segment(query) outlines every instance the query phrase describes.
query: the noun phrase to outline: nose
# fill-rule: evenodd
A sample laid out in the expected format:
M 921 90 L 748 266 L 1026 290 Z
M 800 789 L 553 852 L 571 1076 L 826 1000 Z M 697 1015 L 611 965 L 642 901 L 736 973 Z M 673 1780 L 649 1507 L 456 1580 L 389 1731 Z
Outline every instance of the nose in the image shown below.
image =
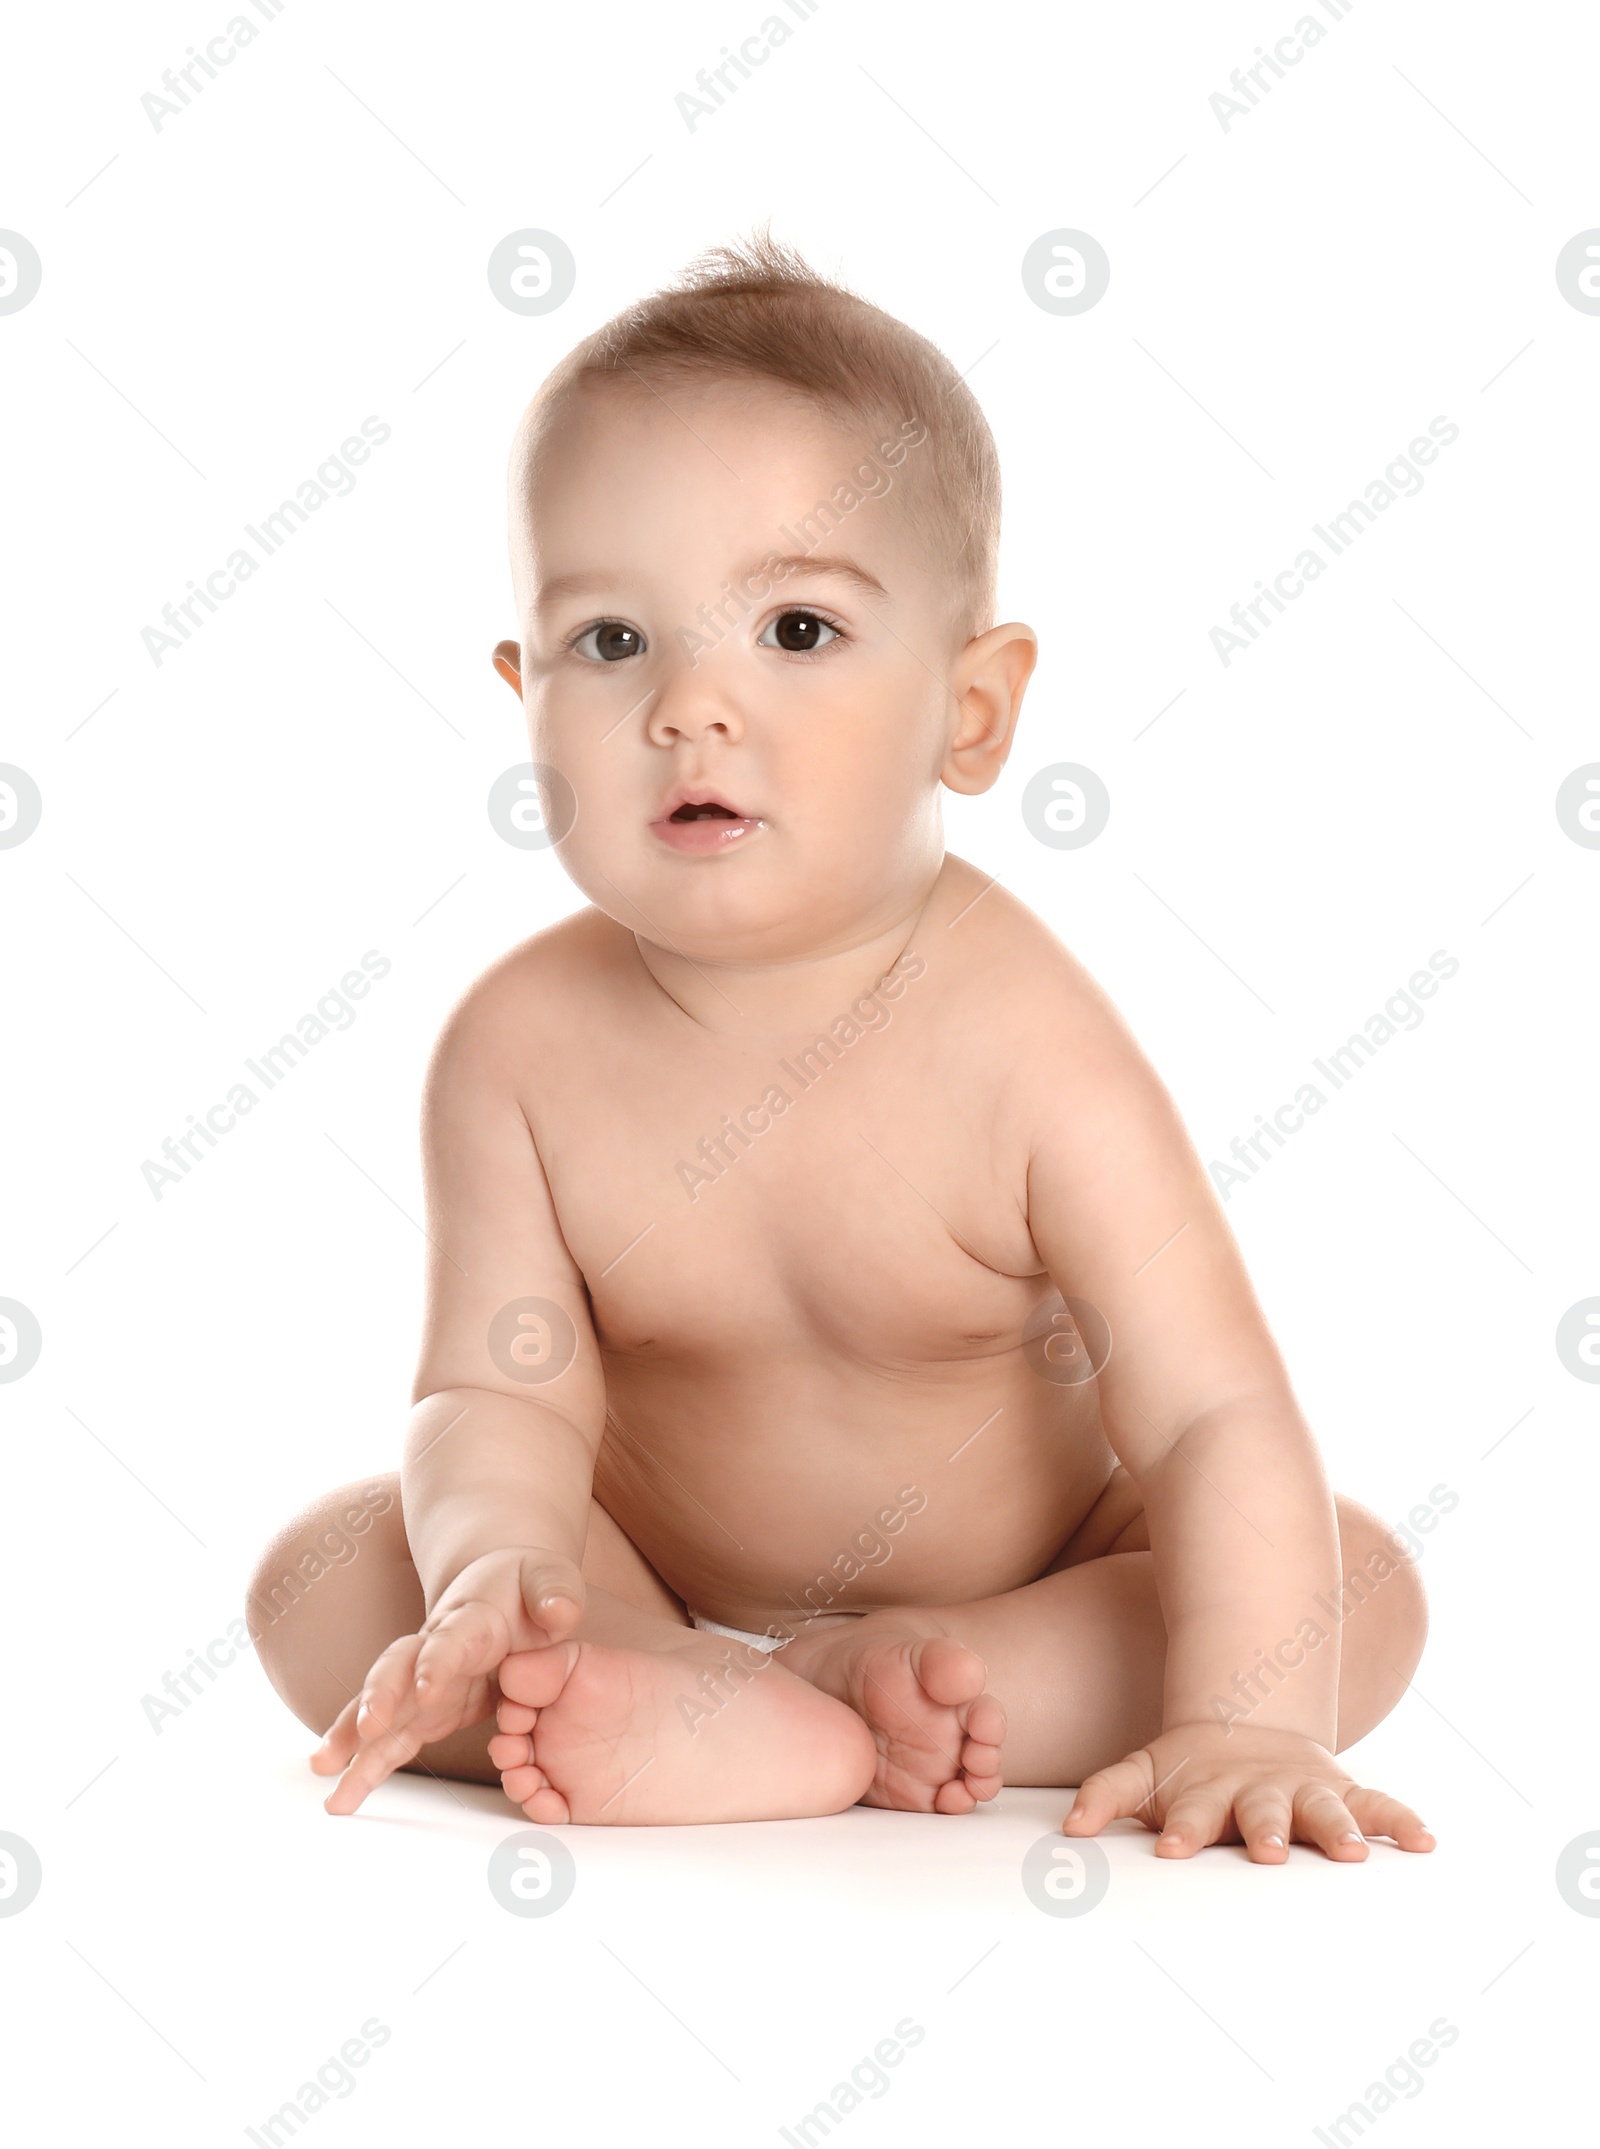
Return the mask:
M 663 679 L 646 718 L 646 735 L 653 744 L 668 746 L 681 742 L 693 744 L 713 736 L 734 744 L 744 737 L 745 719 L 731 682 L 721 674 L 726 668 L 709 664 L 702 652 L 700 663 L 685 660 L 675 665 L 670 676 Z

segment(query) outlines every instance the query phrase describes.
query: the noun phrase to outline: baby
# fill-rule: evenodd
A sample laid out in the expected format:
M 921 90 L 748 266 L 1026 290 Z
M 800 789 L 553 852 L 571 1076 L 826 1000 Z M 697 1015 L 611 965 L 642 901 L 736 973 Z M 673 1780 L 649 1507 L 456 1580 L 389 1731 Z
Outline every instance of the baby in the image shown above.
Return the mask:
M 1005 766 L 1038 646 L 1028 626 L 993 623 L 1000 480 L 992 435 L 963 380 L 927 341 L 764 238 L 718 253 L 589 337 L 553 372 L 521 422 L 510 466 L 511 557 L 520 634 L 493 661 L 524 704 L 547 831 L 589 906 L 515 948 L 473 985 L 444 1027 L 426 1087 L 429 1301 L 402 1471 L 330 1493 L 276 1538 L 254 1579 L 250 1625 L 277 1691 L 324 1739 L 312 1762 L 346 1815 L 396 1768 L 496 1784 L 536 1823 L 701 1823 L 824 1815 L 857 1803 L 959 1815 L 1011 1785 L 1081 1786 L 1063 1824 L 1076 1837 L 1136 1815 L 1171 1857 L 1230 1840 L 1281 1864 L 1293 1839 L 1357 1861 L 1373 1835 L 1425 1852 L 1434 1840 L 1407 1806 L 1354 1782 L 1333 1758 L 1391 1710 L 1421 1652 L 1426 1615 L 1412 1560 L 1372 1514 L 1332 1493 L 1238 1252 L 1171 1100 L 1106 996 L 1037 916 L 943 846 L 939 789 L 984 793 Z

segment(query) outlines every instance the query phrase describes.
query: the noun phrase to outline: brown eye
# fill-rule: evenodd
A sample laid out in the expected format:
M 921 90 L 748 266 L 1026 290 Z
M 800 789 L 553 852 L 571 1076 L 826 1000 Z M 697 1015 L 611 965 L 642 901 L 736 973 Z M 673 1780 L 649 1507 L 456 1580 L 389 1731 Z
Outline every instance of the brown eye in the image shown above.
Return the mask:
M 636 630 L 619 621 L 604 621 L 585 631 L 573 645 L 574 649 L 587 657 L 610 663 L 637 655 L 645 648 L 644 639 Z
M 839 638 L 839 631 L 819 615 L 799 608 L 783 613 L 769 625 L 760 638 L 760 646 L 776 647 L 792 653 L 806 653 L 828 645 L 829 641 Z

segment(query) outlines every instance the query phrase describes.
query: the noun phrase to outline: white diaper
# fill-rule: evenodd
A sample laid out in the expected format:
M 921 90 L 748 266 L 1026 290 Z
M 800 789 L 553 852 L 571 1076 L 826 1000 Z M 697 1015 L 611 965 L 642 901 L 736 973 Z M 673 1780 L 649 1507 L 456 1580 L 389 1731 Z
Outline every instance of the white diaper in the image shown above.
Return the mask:
M 866 1615 L 860 1612 L 835 1612 L 811 1616 L 797 1623 L 797 1628 L 783 1634 L 755 1633 L 729 1626 L 701 1615 L 691 1609 L 690 1616 L 693 1626 L 700 1631 L 718 1634 L 766 1653 L 777 1652 L 793 1639 L 798 1627 L 810 1628 L 844 1624 Z
M 701 1631 L 718 1634 L 757 1650 L 768 1653 L 781 1649 L 793 1636 L 788 1634 L 778 1635 L 752 1633 L 717 1622 L 692 1611 L 690 1615 L 694 1627 Z

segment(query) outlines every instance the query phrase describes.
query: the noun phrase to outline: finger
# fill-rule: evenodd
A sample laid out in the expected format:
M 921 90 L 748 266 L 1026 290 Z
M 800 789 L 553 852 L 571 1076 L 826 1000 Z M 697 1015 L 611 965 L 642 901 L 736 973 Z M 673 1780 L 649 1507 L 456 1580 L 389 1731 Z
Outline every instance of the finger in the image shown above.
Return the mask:
M 400 1637 L 381 1653 L 368 1673 L 358 1700 L 356 1729 L 362 1740 L 371 1737 L 403 1720 L 413 1704 L 415 1663 L 422 1642 L 419 1634 Z
M 347 1703 L 310 1757 L 310 1766 L 314 1772 L 322 1774 L 337 1774 L 343 1771 L 355 1754 L 360 1742 L 356 1727 L 356 1716 L 361 1702 L 359 1695 Z
M 1344 1799 L 1328 1784 L 1301 1785 L 1295 1794 L 1293 1804 L 1294 1832 L 1299 1839 L 1315 1845 L 1331 1858 L 1344 1862 L 1358 1862 L 1368 1857 L 1368 1848 Z
M 569 1561 L 531 1558 L 524 1562 L 519 1579 L 524 1605 L 532 1623 L 546 1644 L 566 1639 L 574 1631 L 582 1615 L 586 1592 L 581 1572 Z
M 1232 1807 L 1232 1796 L 1219 1789 L 1207 1786 L 1180 1794 L 1168 1808 L 1156 1846 L 1157 1855 L 1169 1857 L 1191 1857 L 1200 1849 L 1223 1838 L 1229 1827 Z
M 1275 1786 L 1254 1785 L 1239 1793 L 1234 1802 L 1234 1822 L 1252 1861 L 1273 1864 L 1287 1860 L 1293 1820 L 1292 1802 L 1287 1793 Z
M 1135 1814 L 1149 1796 L 1154 1779 L 1150 1756 L 1143 1750 L 1088 1777 L 1080 1788 L 1063 1824 L 1064 1832 L 1075 1835 L 1095 1835 L 1112 1820 Z
M 1387 1836 L 1407 1851 L 1426 1852 L 1435 1848 L 1436 1840 L 1412 1809 L 1384 1793 L 1367 1788 L 1353 1787 L 1345 1793 L 1345 1801 L 1365 1836 Z
M 412 1729 L 397 1733 L 384 1733 L 363 1745 L 324 1803 L 324 1810 L 331 1815 L 342 1816 L 355 1812 L 369 1794 L 396 1770 L 415 1757 L 424 1741 Z
M 488 1675 L 509 1651 L 511 1639 L 504 1616 L 495 1608 L 478 1600 L 455 1606 L 422 1636 L 414 1674 L 418 1703 L 431 1708 L 439 1696 L 457 1691 L 473 1678 Z

